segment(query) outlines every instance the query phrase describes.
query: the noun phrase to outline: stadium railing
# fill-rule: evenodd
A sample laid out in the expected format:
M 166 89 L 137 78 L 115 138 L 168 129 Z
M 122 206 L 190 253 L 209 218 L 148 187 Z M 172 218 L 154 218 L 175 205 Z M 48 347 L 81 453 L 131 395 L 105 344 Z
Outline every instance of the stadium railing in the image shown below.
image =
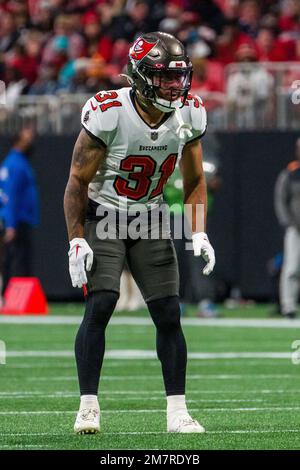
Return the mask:
M 248 63 L 237 63 L 229 64 L 225 69 L 226 96 L 225 115 L 225 129 L 278 129 L 282 130 L 289 129 L 300 129 L 300 63 L 294 62 L 280 62 L 276 63 L 264 62 L 260 62 Z
M 195 89 L 191 90 L 202 97 L 209 114 L 209 130 L 221 130 L 300 129 L 300 63 L 289 62 L 281 63 L 258 63 L 236 63 L 228 65 L 225 69 L 225 93 L 217 92 L 205 92 Z M 70 134 L 78 132 L 80 128 L 80 115 L 82 106 L 91 94 L 77 94 L 59 93 L 61 94 L 40 96 L 32 95 L 21 95 L 13 103 L 7 103 L 7 106 L 0 106 L 0 134 L 13 134 L 22 124 L 34 124 L 39 134 Z

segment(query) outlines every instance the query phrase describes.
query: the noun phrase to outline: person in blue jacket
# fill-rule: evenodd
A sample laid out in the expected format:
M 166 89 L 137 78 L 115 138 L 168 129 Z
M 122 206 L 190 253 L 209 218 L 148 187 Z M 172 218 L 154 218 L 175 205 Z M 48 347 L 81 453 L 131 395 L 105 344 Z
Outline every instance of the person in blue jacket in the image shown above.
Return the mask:
M 32 151 L 35 134 L 33 128 L 24 128 L 19 133 L 14 140 L 12 148 L 2 163 L 0 169 L 0 216 L 2 228 L 3 268 L 4 288 L 11 276 L 28 276 L 32 273 L 30 264 L 32 255 L 31 250 L 31 230 L 33 226 L 37 225 L 39 220 L 38 199 L 37 187 L 33 171 L 29 161 L 29 157 Z

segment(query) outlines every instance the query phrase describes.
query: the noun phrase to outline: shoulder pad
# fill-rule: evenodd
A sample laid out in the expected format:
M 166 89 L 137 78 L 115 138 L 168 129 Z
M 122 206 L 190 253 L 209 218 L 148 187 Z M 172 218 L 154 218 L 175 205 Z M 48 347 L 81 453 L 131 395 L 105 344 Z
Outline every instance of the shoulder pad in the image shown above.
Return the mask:
M 86 125 L 90 119 L 90 121 L 94 121 L 94 123 L 97 127 L 98 131 L 110 132 L 116 129 L 118 122 L 118 108 L 120 105 L 118 100 L 112 98 L 116 95 L 111 92 L 98 92 L 95 96 L 90 98 L 86 103 L 82 111 L 82 124 Z
M 189 94 L 187 99 L 183 108 L 181 108 L 183 120 L 187 123 L 191 125 L 193 137 L 188 142 L 197 138 L 199 138 L 205 133 L 207 125 L 207 117 L 205 108 L 202 101 L 200 97 Z

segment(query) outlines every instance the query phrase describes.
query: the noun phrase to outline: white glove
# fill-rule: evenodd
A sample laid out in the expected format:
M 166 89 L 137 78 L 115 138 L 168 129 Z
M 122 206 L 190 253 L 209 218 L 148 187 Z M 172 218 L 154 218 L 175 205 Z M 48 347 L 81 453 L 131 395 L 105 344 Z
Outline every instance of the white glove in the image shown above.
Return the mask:
M 203 231 L 198 233 L 194 233 L 192 236 L 193 247 L 195 256 L 202 256 L 207 263 L 203 270 L 203 275 L 209 275 L 213 271 L 215 264 L 215 255 L 214 250 L 209 241 L 207 235 Z
M 181 111 L 180 113 L 178 106 L 175 111 L 175 115 L 177 119 L 179 125 L 177 129 L 176 128 L 176 133 L 179 137 L 180 140 L 185 140 L 186 136 L 188 138 L 192 137 L 192 125 L 188 123 L 184 123 L 183 118 L 182 120 Z
M 88 244 L 85 239 L 81 238 L 75 238 L 70 241 L 70 249 L 68 253 L 69 257 L 69 271 L 73 287 L 77 287 L 81 288 L 83 286 L 87 283 L 86 271 L 90 271 L 93 263 L 93 252 Z

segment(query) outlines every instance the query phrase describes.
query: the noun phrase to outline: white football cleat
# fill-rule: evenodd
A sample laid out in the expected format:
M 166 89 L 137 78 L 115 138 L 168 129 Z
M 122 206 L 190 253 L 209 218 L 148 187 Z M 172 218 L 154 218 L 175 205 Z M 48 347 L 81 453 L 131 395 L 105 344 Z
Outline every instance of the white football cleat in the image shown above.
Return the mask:
M 204 427 L 197 421 L 191 418 L 190 414 L 173 414 L 167 418 L 167 431 L 177 433 L 204 433 L 205 431 Z
M 74 426 L 74 432 L 80 434 L 94 434 L 100 431 L 100 411 L 95 408 L 85 408 L 87 409 L 82 409 L 78 411 L 76 419 Z

